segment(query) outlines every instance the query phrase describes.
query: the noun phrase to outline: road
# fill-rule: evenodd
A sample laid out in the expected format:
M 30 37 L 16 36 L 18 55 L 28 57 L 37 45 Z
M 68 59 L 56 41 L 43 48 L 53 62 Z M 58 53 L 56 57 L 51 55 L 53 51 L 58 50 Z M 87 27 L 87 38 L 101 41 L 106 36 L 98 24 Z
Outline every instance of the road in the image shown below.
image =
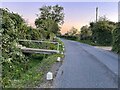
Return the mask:
M 118 55 L 111 52 L 110 52 L 100 49 L 94 47 L 89 45 L 80 43 L 75 41 L 67 40 L 62 39 L 65 45 L 65 57 L 63 63 L 63 64 L 60 68 L 55 79 L 54 78 L 53 87 L 58 88 L 117 88 L 118 86 L 117 81 L 116 83 L 118 72 Z

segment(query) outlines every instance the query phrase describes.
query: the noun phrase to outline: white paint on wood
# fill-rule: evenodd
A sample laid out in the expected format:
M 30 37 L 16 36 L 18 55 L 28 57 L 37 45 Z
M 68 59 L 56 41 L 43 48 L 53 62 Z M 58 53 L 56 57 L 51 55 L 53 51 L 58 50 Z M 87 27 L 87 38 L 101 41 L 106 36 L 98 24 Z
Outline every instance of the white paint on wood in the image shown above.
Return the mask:
M 31 48 L 21 47 L 21 49 L 23 52 L 32 53 L 36 53 L 49 54 L 58 53 L 60 51 L 55 50 L 51 50 L 43 49 Z
M 40 43 L 38 42 L 43 43 L 50 43 L 57 44 L 58 48 L 57 46 L 57 50 L 52 50 L 42 49 L 32 48 L 28 48 L 21 46 L 23 45 L 18 45 L 18 47 L 22 49 L 23 52 L 32 53 L 36 53 L 47 54 L 60 53 L 59 50 L 59 42 L 54 42 L 46 41 L 32 40 L 21 40 L 23 39 L 20 40 L 18 41 L 25 42 L 23 41 L 27 42 L 25 41 L 30 42 L 36 42 Z
M 40 42 L 43 43 L 41 42 L 45 43 L 49 43 L 58 44 L 58 42 L 54 42 L 46 41 L 34 40 L 24 40 L 20 39 L 22 40 L 18 40 L 22 42 L 24 41 L 29 42 L 38 42 L 38 43 Z

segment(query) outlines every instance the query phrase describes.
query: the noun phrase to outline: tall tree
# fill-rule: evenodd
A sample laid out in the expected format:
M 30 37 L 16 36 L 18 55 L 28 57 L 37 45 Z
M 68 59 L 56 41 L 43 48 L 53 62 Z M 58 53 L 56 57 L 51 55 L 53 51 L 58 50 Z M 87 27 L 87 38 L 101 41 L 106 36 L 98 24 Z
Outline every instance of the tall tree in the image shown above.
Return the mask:
M 57 23 L 59 24 L 63 24 L 65 22 L 63 21 L 64 19 L 63 7 L 59 6 L 60 5 L 55 5 L 54 7 L 53 5 L 52 15 L 51 15 L 53 20 Z
M 73 27 L 67 32 L 69 36 L 76 36 L 76 35 L 78 31 L 75 27 Z
M 108 20 L 105 18 L 100 18 L 98 22 L 94 23 L 92 23 L 94 22 L 90 23 L 90 27 L 92 31 L 92 36 L 94 41 L 96 41 L 96 43 L 104 45 L 111 45 L 112 41 L 112 31 L 113 31 L 115 27 L 113 23 L 112 23 Z
M 80 34 L 80 39 L 86 39 L 90 38 L 90 37 L 92 34 L 91 29 L 86 25 L 87 26 L 83 26 L 81 29 Z
M 59 33 L 60 29 L 60 25 L 62 25 L 64 21 L 63 22 L 64 18 L 63 7 L 59 6 L 60 5 L 57 5 L 53 6 L 44 6 L 38 10 L 40 10 L 40 15 L 36 15 L 39 17 L 35 20 L 35 23 L 36 27 L 47 31 L 52 32 L 56 34 Z

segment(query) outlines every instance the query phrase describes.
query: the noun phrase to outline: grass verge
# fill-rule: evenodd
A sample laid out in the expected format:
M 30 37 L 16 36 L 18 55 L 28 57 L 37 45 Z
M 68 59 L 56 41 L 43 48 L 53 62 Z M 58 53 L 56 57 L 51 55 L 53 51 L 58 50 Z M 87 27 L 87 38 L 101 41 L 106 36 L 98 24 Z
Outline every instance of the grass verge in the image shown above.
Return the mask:
M 54 63 L 56 63 L 57 58 L 58 56 L 62 57 L 64 56 L 60 54 L 56 54 L 52 55 L 46 57 L 48 58 L 45 58 L 41 61 L 42 60 L 38 58 L 42 56 L 40 54 L 40 56 L 35 54 L 33 56 L 32 54 L 31 62 L 29 63 L 31 67 L 26 73 L 23 73 L 22 77 L 18 80 L 14 80 L 12 81 L 12 85 L 9 87 L 7 88 L 28 88 L 26 87 L 31 88 L 32 86 L 32 88 L 37 86 L 39 84 L 43 82 L 43 76 L 47 73 Z
M 94 46 L 112 46 L 110 45 L 105 45 L 107 44 L 102 45 L 94 42 L 91 40 L 82 40 L 74 39 L 64 38 L 64 39 L 76 41 L 87 44 Z

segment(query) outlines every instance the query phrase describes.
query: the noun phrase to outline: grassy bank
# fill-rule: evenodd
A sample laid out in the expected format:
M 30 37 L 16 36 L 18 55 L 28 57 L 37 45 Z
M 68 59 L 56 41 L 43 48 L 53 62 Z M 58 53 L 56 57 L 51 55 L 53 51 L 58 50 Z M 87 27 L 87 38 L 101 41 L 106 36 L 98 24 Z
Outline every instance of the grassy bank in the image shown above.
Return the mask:
M 104 45 L 98 44 L 94 42 L 91 40 L 76 40 L 79 42 L 87 44 L 94 46 L 112 46 L 110 45 Z
M 45 58 L 41 57 L 43 56 L 39 54 L 34 54 L 29 58 L 31 59 L 29 64 L 30 68 L 29 70 L 24 73 L 23 73 L 21 78 L 17 80 L 13 80 L 12 83 L 12 85 L 7 87 L 10 88 L 22 88 L 31 87 L 35 87 L 41 83 L 42 83 L 44 78 L 43 78 L 44 76 L 49 70 L 54 63 L 56 63 L 56 61 L 58 56 L 62 57 L 62 55 L 58 54 L 47 56 L 43 57 Z M 41 60 L 40 58 L 44 58 Z

